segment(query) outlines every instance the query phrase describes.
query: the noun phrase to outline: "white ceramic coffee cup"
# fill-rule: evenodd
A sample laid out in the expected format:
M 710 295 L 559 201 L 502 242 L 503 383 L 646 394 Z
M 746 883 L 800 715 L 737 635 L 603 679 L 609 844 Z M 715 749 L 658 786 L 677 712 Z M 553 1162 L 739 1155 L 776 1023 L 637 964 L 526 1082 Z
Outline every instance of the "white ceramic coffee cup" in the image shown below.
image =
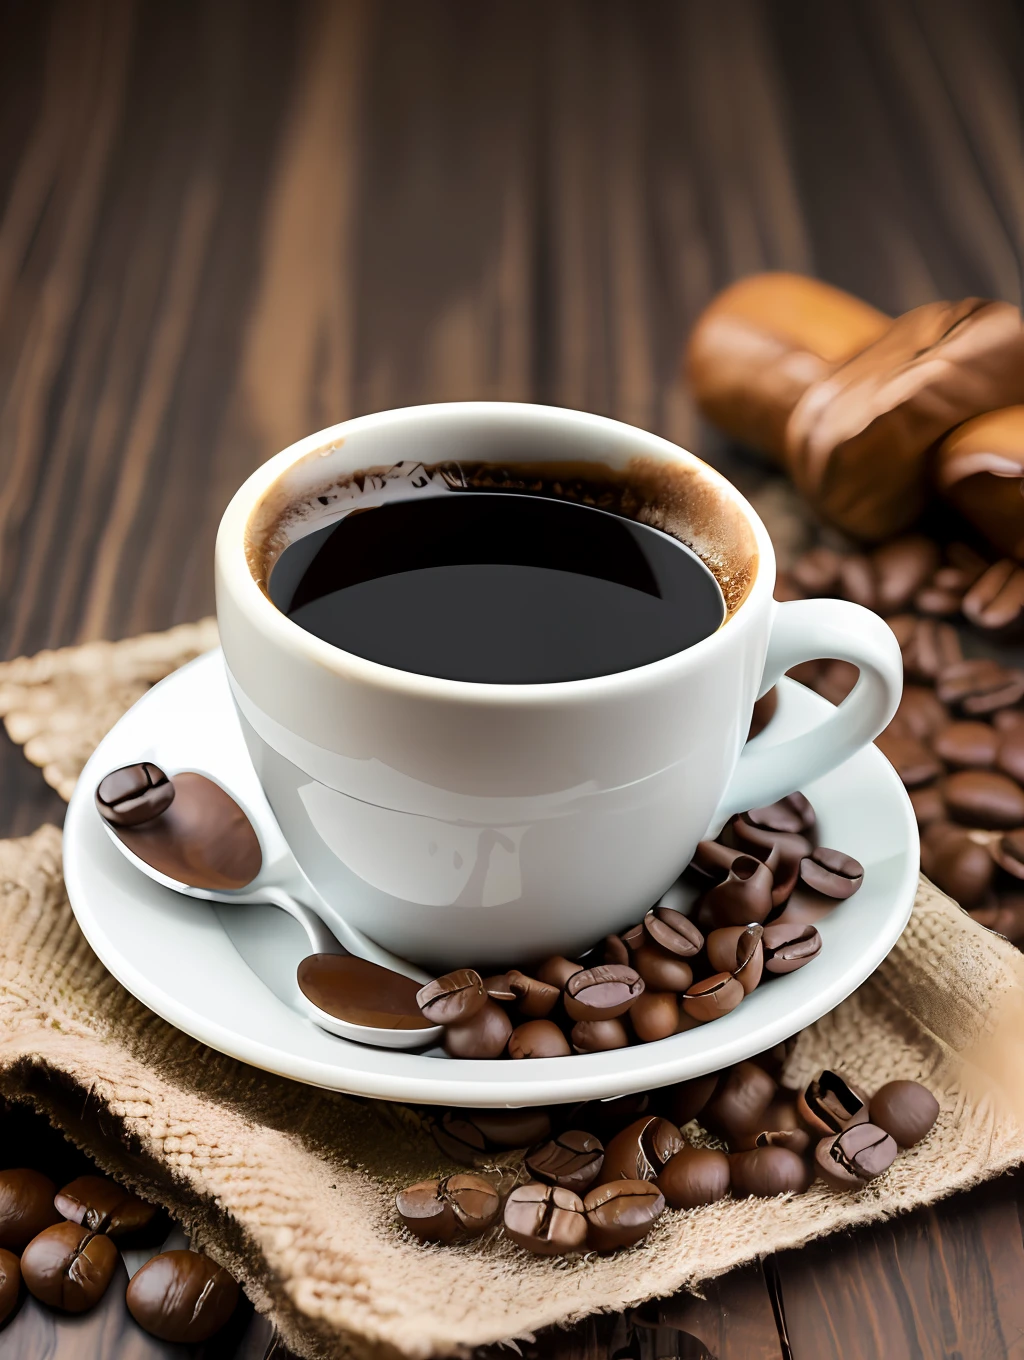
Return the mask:
M 259 468 L 237 492 L 222 518 L 216 549 L 217 611 L 230 683 L 256 770 L 297 860 L 330 909 L 399 955 L 436 969 L 466 964 L 491 968 L 578 950 L 637 921 L 680 874 L 698 841 L 736 812 L 765 804 L 830 771 L 878 734 L 894 713 L 901 693 L 902 663 L 894 635 L 879 618 L 854 604 L 832 600 L 774 602 L 775 560 L 768 534 L 752 508 L 728 482 L 693 455 L 652 434 L 593 415 L 523 404 L 455 403 L 384 412 L 349 421 L 300 441 Z M 450 494 L 451 465 L 505 468 L 522 463 L 572 472 L 590 479 L 596 467 L 640 490 L 644 518 L 687 541 L 716 572 L 730 610 L 721 629 L 687 650 L 639 668 L 598 678 L 536 685 L 500 685 L 439 679 L 399 671 L 342 651 L 305 631 L 271 604 L 264 581 L 282 548 L 354 507 L 412 494 Z M 814 730 L 768 750 L 745 741 L 755 700 L 796 663 L 825 656 L 858 665 L 861 679 L 845 702 Z

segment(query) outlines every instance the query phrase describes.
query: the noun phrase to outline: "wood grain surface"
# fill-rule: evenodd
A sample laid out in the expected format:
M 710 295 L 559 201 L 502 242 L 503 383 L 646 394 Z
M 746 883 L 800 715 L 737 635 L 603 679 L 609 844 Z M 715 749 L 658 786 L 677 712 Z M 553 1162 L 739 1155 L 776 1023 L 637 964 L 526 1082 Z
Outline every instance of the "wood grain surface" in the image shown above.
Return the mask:
M 827 0 L 302 0 L 1 0 L 0 16 L 0 643 L 4 655 L 168 626 L 212 611 L 212 539 L 226 499 L 252 468 L 293 439 L 354 413 L 415 402 L 461 398 L 533 399 L 604 412 L 661 432 L 713 460 L 746 488 L 774 495 L 766 474 L 700 424 L 679 375 L 679 354 L 696 313 L 733 276 L 770 266 L 812 271 L 894 312 L 936 297 L 978 293 L 1020 301 L 1024 232 L 1024 158 L 1021 147 L 1024 16 L 1014 0 Z M 809 1246 L 710 1283 L 703 1299 L 680 1298 L 523 1345 L 526 1355 L 666 1357 L 998 1360 L 1024 1354 L 1022 1180 L 1014 1178 L 886 1226 Z M 160 1356 L 112 1303 L 73 1324 L 28 1306 L 0 1335 L 1 1356 Z M 64 808 L 7 742 L 0 749 L 0 834 L 25 833 Z M 264 1321 L 244 1319 L 216 1354 L 284 1357 Z

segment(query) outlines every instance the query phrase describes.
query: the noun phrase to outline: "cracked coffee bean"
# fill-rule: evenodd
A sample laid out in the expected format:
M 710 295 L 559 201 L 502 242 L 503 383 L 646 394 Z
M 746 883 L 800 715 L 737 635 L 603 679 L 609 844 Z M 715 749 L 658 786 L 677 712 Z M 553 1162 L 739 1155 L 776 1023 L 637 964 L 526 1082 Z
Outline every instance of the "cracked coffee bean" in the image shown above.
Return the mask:
M 0 1247 L 17 1253 L 22 1251 L 33 1238 L 47 1227 L 58 1223 L 61 1216 L 54 1206 L 54 1197 L 58 1189 L 50 1178 L 35 1170 L 20 1168 L 0 1172 Z
M 955 820 L 983 829 L 1011 829 L 1024 825 L 1024 790 L 1006 775 L 991 771 L 972 771 L 952 773 L 941 784 L 941 792 L 950 814 Z
M 186 1250 L 173 1250 L 159 1254 L 143 1265 L 132 1278 L 127 1288 L 126 1303 L 135 1321 L 145 1330 L 159 1339 L 174 1343 L 197 1343 L 205 1341 L 223 1328 L 230 1319 L 238 1302 L 239 1287 L 229 1273 L 203 1254 Z
M 107 1289 L 120 1259 L 118 1249 L 109 1237 L 72 1222 L 61 1222 L 46 1228 L 25 1247 L 21 1260 L 22 1277 L 28 1290 L 43 1303 L 67 1313 L 81 1313 L 96 1305 Z
M 151 1205 L 106 1177 L 94 1175 L 86 1175 L 77 1178 L 62 1188 L 55 1196 L 55 1208 L 65 1219 L 116 1239 L 130 1235 L 147 1226 L 157 1214 L 156 1206 Z
M 801 862 L 800 876 L 803 883 L 813 890 L 835 899 L 844 900 L 857 892 L 863 881 L 863 867 L 857 860 L 841 852 L 820 846 Z
M 853 1125 L 867 1122 L 869 1116 L 867 1096 L 838 1074 L 826 1069 L 797 1096 L 797 1110 L 804 1123 L 812 1130 L 820 1135 L 828 1135 L 840 1132 Z
M 863 1122 L 849 1127 L 845 1130 L 821 1139 L 815 1150 L 815 1162 L 819 1178 L 836 1190 L 859 1189 L 886 1170 L 895 1159 L 898 1149 L 895 1141 L 886 1131 L 870 1123 Z
M 736 1198 L 755 1197 L 771 1197 L 788 1193 L 800 1193 L 807 1189 L 811 1179 L 811 1173 L 802 1157 L 787 1147 L 777 1146 L 765 1146 L 742 1152 L 731 1154 L 729 1158 L 732 1190 Z
M 564 993 L 565 1012 L 574 1020 L 604 1020 L 617 1018 L 625 1014 L 638 996 L 643 993 L 645 984 L 636 969 L 621 965 L 601 965 L 573 974 L 566 983 Z
M 569 1044 L 561 1030 L 552 1020 L 536 1019 L 524 1023 L 513 1029 L 508 1041 L 509 1056 L 514 1060 L 535 1059 L 569 1056 L 571 1052 Z
M 704 944 L 703 934 L 683 913 L 664 906 L 656 906 L 647 912 L 644 919 L 645 930 L 655 944 L 672 954 L 688 959 L 697 954 Z
M 882 1129 L 891 1136 L 899 1147 L 908 1148 L 917 1144 L 932 1130 L 939 1113 L 939 1103 L 931 1092 L 919 1082 L 907 1080 L 894 1080 L 885 1084 L 872 1096 L 869 1107 L 871 1123 Z
M 932 744 L 934 753 L 954 769 L 986 769 L 995 765 L 999 744 L 998 733 L 990 724 L 976 721 L 961 721 L 952 723 L 935 735 Z
M 574 1025 L 570 1035 L 570 1041 L 575 1053 L 597 1053 L 627 1047 L 629 1043 L 629 1037 L 625 1027 L 619 1018 L 579 1021 Z
M 777 908 L 787 899 L 797 882 L 800 860 L 810 854 L 813 848 L 811 840 L 803 834 L 781 832 L 753 826 L 741 816 L 730 822 L 730 833 L 742 847 L 744 852 L 761 860 L 773 875 L 772 906 Z
M 617 1180 L 640 1181 L 653 1181 L 665 1165 L 685 1144 L 679 1129 L 668 1120 L 658 1116 L 647 1116 L 636 1121 L 617 1134 L 606 1147 L 604 1163 L 601 1174 L 601 1184 Z
M 730 1140 L 743 1134 L 755 1132 L 764 1126 L 761 1122 L 775 1099 L 778 1089 L 776 1081 L 761 1066 L 749 1061 L 745 1061 L 736 1065 L 726 1073 L 714 1097 L 704 1109 L 702 1121 L 708 1128 L 720 1132 Z
M 160 816 L 173 802 L 175 795 L 174 786 L 162 770 L 149 761 L 118 769 L 105 776 L 96 789 L 96 805 L 102 817 L 114 826 L 123 827 L 139 826 Z
M 513 1027 L 509 1017 L 499 1005 L 485 996 L 484 1006 L 469 1019 L 459 1024 L 450 1024 L 445 1027 L 443 1047 L 450 1057 L 483 1060 L 499 1058 L 504 1051 Z
M 517 1244 L 537 1255 L 563 1255 L 582 1250 L 587 1234 L 583 1200 L 572 1191 L 556 1185 L 528 1183 L 512 1190 L 506 1201 L 504 1212 L 504 1232 Z
M 740 926 L 724 927 L 709 933 L 706 944 L 708 961 L 713 971 L 728 972 L 740 982 L 745 994 L 749 995 L 758 985 L 762 977 L 764 957 L 762 944 L 763 928 L 756 923 L 746 927 Z
M 19 1301 L 22 1281 L 19 1258 L 6 1249 L 0 1249 L 0 1328 L 4 1324 L 14 1311 Z
M 669 1160 L 658 1176 L 656 1183 L 670 1208 L 678 1210 L 695 1208 L 716 1202 L 726 1196 L 730 1189 L 730 1173 L 729 1160 L 724 1152 L 706 1148 L 684 1147 Z
M 745 996 L 742 984 L 728 973 L 721 972 L 693 985 L 684 995 L 682 1005 L 684 1012 L 694 1020 L 704 1023 L 710 1022 L 734 1010 Z
M 604 1159 L 603 1144 L 592 1134 L 578 1130 L 568 1130 L 533 1148 L 527 1154 L 523 1165 L 533 1180 L 553 1185 L 582 1194 L 601 1176 Z
M 604 1184 L 589 1191 L 583 1201 L 587 1227 L 587 1246 L 602 1253 L 629 1247 L 642 1240 L 649 1232 L 666 1207 L 665 1197 L 655 1184 L 639 1179 L 624 1179 Z
M 551 984 L 529 976 L 513 968 L 507 975 L 508 984 L 517 1002 L 520 1013 L 529 1019 L 539 1019 L 547 1017 L 558 1003 L 561 993 L 559 988 Z
M 648 990 L 635 1001 L 629 1012 L 629 1022 L 637 1039 L 644 1043 L 654 1042 L 673 1036 L 678 1030 L 680 1015 L 676 991 L 655 992 Z
M 463 968 L 436 978 L 420 989 L 416 995 L 416 1002 L 422 1014 L 431 1024 L 448 1025 L 458 1025 L 470 1020 L 481 1012 L 489 1000 L 481 976 L 473 969 Z
M 485 992 L 492 1000 L 505 1004 L 513 1003 L 516 999 L 516 995 L 510 988 L 507 974 L 499 974 L 483 978 L 483 985 Z
M 793 972 L 809 963 L 821 952 L 822 942 L 819 932 L 813 924 L 796 922 L 775 922 L 763 928 L 762 945 L 765 971 L 773 975 L 781 975 Z
M 743 855 L 734 861 L 725 880 L 705 892 L 701 900 L 701 908 L 716 926 L 743 925 L 763 921 L 772 909 L 773 877 L 766 865 L 751 855 Z
M 396 1209 L 401 1220 L 420 1240 L 448 1243 L 460 1237 L 476 1237 L 487 1231 L 497 1219 L 500 1203 L 498 1192 L 490 1181 L 480 1175 L 459 1174 L 438 1179 L 419 1182 L 396 1194 Z

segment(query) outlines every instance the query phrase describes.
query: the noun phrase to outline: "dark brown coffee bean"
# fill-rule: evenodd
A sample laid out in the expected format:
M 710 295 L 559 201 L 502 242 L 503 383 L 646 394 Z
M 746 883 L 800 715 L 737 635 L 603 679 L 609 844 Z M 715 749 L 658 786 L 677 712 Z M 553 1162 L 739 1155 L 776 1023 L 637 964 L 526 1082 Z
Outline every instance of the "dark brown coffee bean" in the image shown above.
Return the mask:
M 13 1169 L 0 1172 L 0 1247 L 19 1254 L 35 1236 L 47 1227 L 60 1221 L 61 1216 L 53 1205 L 57 1187 L 50 1178 L 37 1171 L 29 1169 Z
M 999 741 L 998 734 L 990 724 L 974 721 L 954 722 L 935 734 L 932 743 L 934 753 L 954 769 L 986 769 L 995 764 Z
M 527 1250 L 539 1255 L 563 1255 L 582 1250 L 587 1236 L 587 1227 L 582 1199 L 572 1191 L 556 1185 L 530 1183 L 514 1188 L 507 1198 L 504 1211 L 504 1229 L 507 1236 Z
M 1019 703 L 1024 694 L 1024 671 L 1008 668 L 990 659 L 961 661 L 944 667 L 938 675 L 936 685 L 938 696 L 943 702 L 958 706 L 968 715 L 986 714 Z
M 442 1114 L 439 1125 L 433 1130 L 435 1139 L 446 1154 L 463 1163 L 472 1165 L 482 1155 L 498 1150 L 524 1148 L 551 1136 L 551 1119 L 546 1110 L 537 1108 L 512 1109 L 448 1110 Z
M 96 1305 L 107 1289 L 120 1258 L 118 1249 L 110 1238 L 75 1223 L 61 1222 L 45 1228 L 26 1246 L 21 1259 L 22 1278 L 30 1292 L 43 1303 L 68 1313 L 81 1313 Z
M 511 989 L 508 982 L 508 974 L 498 974 L 483 978 L 483 985 L 487 996 L 496 1001 L 505 1004 L 513 1003 L 516 999 L 516 995 Z
M 0 1328 L 4 1324 L 14 1311 L 19 1301 L 22 1280 L 19 1258 L 6 1249 L 0 1249 Z
M 670 1209 L 691 1209 L 716 1202 L 728 1195 L 730 1188 L 730 1175 L 729 1160 L 724 1152 L 707 1148 L 684 1147 L 669 1160 L 658 1176 L 656 1183 Z
M 942 890 L 966 907 L 978 905 L 986 899 L 994 877 L 993 857 L 987 847 L 974 841 L 968 831 L 949 822 L 939 821 L 927 826 L 921 842 L 921 870 Z
M 815 547 L 803 553 L 792 566 L 791 573 L 793 580 L 808 596 L 818 597 L 830 595 L 838 588 L 843 560 L 842 555 L 827 547 Z
M 841 852 L 820 846 L 801 862 L 800 878 L 807 887 L 828 897 L 843 900 L 857 892 L 863 881 L 863 867 L 857 860 Z
M 854 1124 L 865 1123 L 868 1119 L 868 1100 L 865 1094 L 839 1074 L 826 1069 L 797 1096 L 797 1112 L 805 1124 L 813 1131 L 821 1135 L 837 1133 Z
M 576 1023 L 571 1031 L 570 1040 L 575 1053 L 591 1053 L 607 1051 L 628 1046 L 629 1038 L 625 1027 L 619 1018 L 598 1020 L 583 1020 Z
M 701 900 L 701 907 L 717 927 L 762 922 L 772 910 L 773 877 L 766 865 L 751 855 L 744 855 L 734 861 L 725 880 L 707 891 Z
M 703 1023 L 710 1022 L 734 1010 L 743 999 L 744 991 L 741 983 L 726 972 L 721 972 L 694 984 L 684 995 L 682 1003 L 683 1009 L 691 1018 Z
M 1001 773 L 986 771 L 960 771 L 948 776 L 940 785 L 943 798 L 951 816 L 958 821 L 985 829 L 1011 829 L 1024 825 L 1024 790 L 1017 783 Z
M 482 1235 L 496 1222 L 500 1207 L 500 1197 L 492 1182 L 479 1175 L 461 1173 L 443 1178 L 439 1183 L 439 1194 L 450 1203 L 460 1233 L 470 1238 Z
M 653 1180 L 672 1156 L 684 1146 L 684 1141 L 677 1126 L 666 1119 L 652 1114 L 638 1119 L 614 1136 L 605 1148 L 605 1157 L 601 1175 L 601 1183 L 618 1180 Z
M 525 1022 L 513 1029 L 508 1041 L 508 1050 L 510 1058 L 517 1060 L 526 1059 L 536 1059 L 567 1056 L 571 1053 L 569 1043 L 560 1029 L 553 1021 L 545 1019 L 538 1019 Z
M 518 970 L 510 970 L 507 976 L 509 987 L 518 1002 L 519 1011 L 526 1017 L 537 1019 L 549 1016 L 562 995 L 560 989 L 548 983 L 524 974 Z
M 425 1241 L 450 1242 L 458 1238 L 479 1236 L 496 1221 L 500 1203 L 498 1193 L 491 1182 L 478 1175 L 460 1174 L 439 1179 L 423 1181 L 408 1187 L 397 1194 L 395 1202 L 399 1217 L 414 1235 Z
M 714 1094 L 720 1079 L 719 1074 L 713 1073 L 669 1086 L 659 1093 L 662 1098 L 662 1107 L 667 1115 L 677 1126 L 681 1127 L 699 1115 Z
M 1007 731 L 1001 735 L 997 734 L 998 740 L 998 750 L 996 763 L 1000 771 L 1008 775 L 1018 783 L 1024 783 L 1024 724 Z
M 778 707 L 778 688 L 774 686 L 754 703 L 751 720 L 747 735 L 748 741 L 759 735 L 768 725 L 774 717 Z
M 748 811 L 742 815 L 749 824 L 760 829 L 793 834 L 810 835 L 816 826 L 816 818 L 813 808 L 807 799 L 801 793 L 794 793 L 770 805 Z
M 505 1011 L 495 1002 L 485 997 L 484 1007 L 463 1023 L 447 1025 L 444 1032 L 444 1050 L 450 1057 L 469 1059 L 492 1059 L 501 1056 L 511 1034 L 513 1026 Z
M 102 779 L 96 790 L 96 805 L 102 817 L 113 825 L 123 827 L 137 826 L 153 820 L 164 812 L 174 800 L 175 789 L 165 773 L 153 763 L 145 762 L 115 770 Z
M 909 796 L 919 828 L 924 827 L 931 823 L 944 819 L 946 815 L 945 805 L 942 799 L 940 790 L 935 786 L 928 787 L 909 791 Z
M 679 1007 L 675 992 L 654 992 L 647 990 L 632 1006 L 629 1013 L 629 1021 L 636 1038 L 644 1043 L 657 1041 L 672 1036 L 677 1032 L 679 1021 Z
M 904 724 L 909 734 L 921 741 L 928 741 L 950 722 L 950 712 L 930 688 L 916 685 L 906 685 L 894 721 Z
M 763 928 L 758 924 L 745 927 L 739 926 L 721 928 L 710 933 L 707 939 L 707 955 L 710 966 L 715 971 L 732 973 L 741 984 L 746 995 L 754 990 L 760 982 L 763 970 L 763 951 L 762 944 Z
M 635 968 L 621 965 L 600 965 L 574 974 L 567 981 L 564 992 L 564 1004 L 566 1012 L 573 1020 L 598 1020 L 618 1018 L 626 1013 L 637 998 L 643 993 L 645 984 Z
M 603 942 L 603 962 L 607 964 L 613 964 L 630 965 L 630 951 L 621 937 L 613 935 L 608 935 Z
M 737 1198 L 750 1197 L 771 1197 L 788 1193 L 800 1193 L 809 1187 L 811 1174 L 803 1158 L 789 1148 L 778 1146 L 767 1146 L 729 1155 L 732 1192 Z
M 619 1179 L 589 1190 L 583 1202 L 587 1226 L 587 1246 L 599 1252 L 608 1252 L 631 1246 L 643 1239 L 666 1208 L 665 1197 L 655 1184 L 639 1179 Z
M 135 1321 L 146 1331 L 161 1340 L 177 1343 L 199 1343 L 213 1336 L 230 1320 L 238 1301 L 238 1286 L 228 1272 L 204 1255 L 193 1251 L 173 1250 L 157 1255 L 143 1265 L 132 1278 L 127 1288 L 126 1303 Z
M 686 958 L 697 954 L 705 942 L 701 932 L 683 913 L 667 907 L 657 906 L 648 911 L 644 919 L 645 929 L 655 944 L 673 954 Z
M 590 1133 L 570 1129 L 531 1149 L 524 1159 L 525 1169 L 533 1180 L 562 1187 L 578 1194 L 584 1193 L 600 1176 L 604 1160 L 604 1148 L 600 1141 Z
M 762 1127 L 762 1119 L 774 1100 L 778 1089 L 776 1081 L 760 1066 L 749 1061 L 743 1061 L 725 1073 L 716 1093 L 703 1112 L 702 1123 L 730 1139 L 744 1133 L 756 1131 Z
M 783 1147 L 803 1157 L 810 1147 L 811 1138 L 806 1130 L 799 1128 L 762 1131 L 757 1134 L 755 1140 L 755 1147 Z
M 877 587 L 877 608 L 880 613 L 887 615 L 906 608 L 917 593 L 931 578 L 939 566 L 939 552 L 936 544 L 921 534 L 894 539 L 874 550 L 872 557 Z
M 1019 947 L 1024 939 L 1024 894 L 1002 894 L 996 903 L 970 911 L 971 917 L 980 925 L 998 934 Z
M 849 554 L 840 559 L 839 592 L 842 597 L 873 611 L 877 609 L 879 601 L 878 584 L 875 568 L 872 559 L 863 554 Z
M 993 859 L 1003 870 L 1018 879 L 1024 879 L 1024 829 L 1004 834 L 998 841 L 990 844 L 988 848 Z
M 533 970 L 533 976 L 540 981 L 554 987 L 561 991 L 571 976 L 582 969 L 582 965 L 558 955 L 549 958 Z
M 988 567 L 964 597 L 962 605 L 964 615 L 977 626 L 993 630 L 1005 628 L 1018 622 L 1024 612 L 1024 569 L 1011 559 L 1004 559 Z
M 886 1131 L 870 1123 L 862 1122 L 821 1139 L 816 1148 L 815 1161 L 819 1177 L 832 1188 L 839 1190 L 860 1189 L 869 1181 L 886 1170 L 894 1161 L 898 1151 L 896 1143 Z
M 896 1080 L 885 1083 L 870 1100 L 870 1122 L 888 1133 L 901 1148 L 908 1148 L 918 1143 L 930 1132 L 939 1114 L 939 1105 L 933 1094 L 919 1082 L 906 1080 Z
M 441 976 L 428 983 L 417 992 L 416 1000 L 422 1014 L 431 1024 L 454 1025 L 462 1024 L 480 1013 L 489 1000 L 480 975 L 472 969 L 463 968 Z
M 734 819 L 730 826 L 730 832 L 746 852 L 765 863 L 772 875 L 772 906 L 778 907 L 788 898 L 798 878 L 800 860 L 810 853 L 813 847 L 810 839 L 800 834 L 780 832 L 753 826 L 742 816 Z
M 905 672 L 912 681 L 933 682 L 944 668 L 962 663 L 962 651 L 956 630 L 951 624 L 928 618 L 914 619 L 913 630 L 909 640 L 901 644 Z
M 678 992 L 687 990 L 693 982 L 693 972 L 690 963 L 676 954 L 670 953 L 648 939 L 632 951 L 631 958 L 633 967 L 647 988 L 657 992 L 664 991 Z
M 875 739 L 875 744 L 894 768 L 902 783 L 908 788 L 913 788 L 930 782 L 943 773 L 942 763 L 921 741 L 909 736 L 894 736 L 884 732 Z
M 150 1223 L 157 1213 L 156 1206 L 151 1205 L 106 1177 L 86 1175 L 77 1178 L 62 1188 L 55 1196 L 55 1208 L 66 1219 L 95 1231 L 103 1232 L 115 1239 L 127 1236 L 140 1230 Z
M 562 1127 L 586 1128 L 606 1146 L 616 1134 L 641 1117 L 659 1112 L 655 1107 L 652 1092 L 638 1092 L 623 1096 L 587 1101 L 580 1105 L 557 1107 L 566 1116 Z
M 812 923 L 784 922 L 780 920 L 765 927 L 762 939 L 764 970 L 773 975 L 781 975 L 795 971 L 810 962 L 822 951 L 821 935 Z
M 723 881 L 727 876 L 730 868 L 735 859 L 750 851 L 727 846 L 717 841 L 703 841 L 698 843 L 688 869 L 695 872 L 697 881 L 702 889 Z M 765 858 L 759 854 L 757 858 Z

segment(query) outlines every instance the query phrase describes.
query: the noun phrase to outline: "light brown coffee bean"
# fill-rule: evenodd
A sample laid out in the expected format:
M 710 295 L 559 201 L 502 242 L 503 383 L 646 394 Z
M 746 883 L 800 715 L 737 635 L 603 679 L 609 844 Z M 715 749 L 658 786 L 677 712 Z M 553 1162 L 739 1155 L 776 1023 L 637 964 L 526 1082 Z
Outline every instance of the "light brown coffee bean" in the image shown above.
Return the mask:
M 987 829 L 1010 829 L 1024 825 L 1024 789 L 1008 776 L 996 772 L 982 771 L 961 771 L 948 776 L 940 785 L 943 798 L 952 817 L 960 822 Z
M 930 1132 L 939 1115 L 939 1105 L 932 1092 L 916 1081 L 894 1080 L 883 1085 L 873 1096 L 870 1103 L 870 1122 L 887 1132 L 901 1148 L 908 1148 L 917 1144 Z
M 693 980 L 692 967 L 687 960 L 665 950 L 649 940 L 633 950 L 631 958 L 632 965 L 643 981 L 646 987 L 656 992 L 663 991 L 687 991 Z
M 821 952 L 822 944 L 821 936 L 813 923 L 784 922 L 780 919 L 765 927 L 762 942 L 765 970 L 772 975 L 788 974 L 808 964 Z
M 562 991 L 570 976 L 582 969 L 581 964 L 556 955 L 551 957 L 546 960 L 534 970 L 533 975 L 539 980 Z
M 809 835 L 815 830 L 816 818 L 813 807 L 803 794 L 797 792 L 766 806 L 749 810 L 742 816 L 752 826 L 772 831 Z
M 939 565 L 939 551 L 934 541 L 922 535 L 909 535 L 894 539 L 874 550 L 872 557 L 877 585 L 877 608 L 884 616 L 906 608 L 917 592 L 929 581 Z
M 569 1038 L 575 1053 L 597 1053 L 627 1047 L 629 1043 L 627 1031 L 621 1019 L 581 1020 L 574 1025 Z
M 950 618 L 958 613 L 960 609 L 963 592 L 942 587 L 932 583 L 922 588 L 914 598 L 914 607 L 919 613 L 934 618 Z
M 78 1224 L 65 1221 L 45 1228 L 25 1247 L 21 1260 L 22 1277 L 28 1290 L 43 1303 L 67 1313 L 81 1313 L 95 1306 L 105 1293 L 120 1259 L 118 1249 L 109 1237 Z
M 679 1020 L 679 1007 L 675 992 L 653 992 L 648 990 L 635 1001 L 629 1012 L 629 1022 L 636 1037 L 642 1042 L 653 1042 L 669 1037 L 677 1032 Z
M 566 1012 L 573 1020 L 596 1020 L 617 1018 L 625 1014 L 645 989 L 644 981 L 634 968 L 621 965 L 601 965 L 572 974 L 566 983 L 563 1000 Z
M 773 877 L 765 864 L 750 854 L 736 859 L 730 867 L 728 877 L 721 883 L 707 890 L 701 900 L 701 907 L 716 927 L 762 922 L 772 910 Z
M 553 1021 L 546 1019 L 534 1019 L 526 1022 L 514 1028 L 507 1042 L 509 1057 L 515 1060 L 538 1059 L 567 1056 L 571 1053 L 570 1045 L 561 1030 Z
M 469 1019 L 460 1024 L 449 1024 L 444 1029 L 444 1048 L 449 1057 L 471 1059 L 493 1059 L 501 1056 L 512 1032 L 512 1023 L 500 1005 L 486 997 L 484 1006 Z
M 944 772 L 942 763 L 921 741 L 909 736 L 895 736 L 883 731 L 876 739 L 875 744 L 894 768 L 901 781 L 908 789 L 929 783 Z
M 582 1250 L 587 1236 L 587 1229 L 583 1201 L 575 1192 L 560 1186 L 540 1183 L 528 1183 L 514 1188 L 507 1198 L 504 1211 L 504 1231 L 509 1238 L 532 1253 L 540 1255 L 563 1255 Z
M 988 629 L 1001 629 L 1019 622 L 1024 611 L 1024 568 L 1009 559 L 1004 559 L 990 566 L 965 595 L 962 606 L 964 615 L 977 626 Z
M 496 1001 L 505 1004 L 514 1002 L 517 998 L 508 985 L 508 975 L 504 973 L 483 977 L 483 985 L 487 996 Z
M 800 860 L 810 853 L 813 847 L 810 839 L 803 834 L 779 832 L 771 829 L 752 826 L 743 815 L 730 822 L 729 832 L 743 848 L 743 852 L 760 859 L 772 875 L 772 908 L 782 905 L 792 891 L 798 877 Z
M 682 1003 L 683 1011 L 693 1019 L 704 1023 L 712 1021 L 734 1010 L 743 999 L 744 991 L 740 982 L 727 973 L 721 972 L 693 985 L 684 995 Z
M 996 711 L 992 716 L 991 720 L 995 728 L 1001 732 L 1008 732 L 1024 726 L 1024 709 L 1018 708 L 1008 708 Z
M 839 1073 L 825 1069 L 798 1094 L 796 1104 L 798 1114 L 807 1127 L 822 1136 L 839 1132 L 852 1125 L 866 1122 L 868 1118 L 868 1099 L 865 1093 Z
M 709 964 L 714 971 L 731 973 L 739 982 L 748 996 L 759 984 L 763 971 L 762 927 L 756 923 L 746 927 L 738 926 L 721 928 L 712 932 L 707 939 L 707 955 Z
M 647 912 L 644 919 L 645 930 L 656 945 L 683 958 L 689 958 L 698 953 L 704 943 L 704 938 L 700 930 L 681 912 L 662 906 L 656 906 Z
M 990 724 L 977 721 L 962 721 L 952 723 L 933 737 L 932 748 L 936 755 L 954 769 L 988 769 L 995 764 L 999 743 L 998 733 Z

